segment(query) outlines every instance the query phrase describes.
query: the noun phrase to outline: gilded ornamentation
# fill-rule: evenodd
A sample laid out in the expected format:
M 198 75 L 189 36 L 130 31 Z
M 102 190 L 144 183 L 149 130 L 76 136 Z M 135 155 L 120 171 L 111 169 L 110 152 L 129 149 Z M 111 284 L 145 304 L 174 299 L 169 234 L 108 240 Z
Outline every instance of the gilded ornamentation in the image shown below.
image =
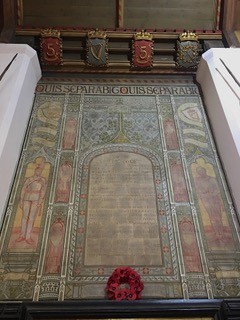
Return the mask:
M 176 66 L 179 68 L 191 69 L 195 69 L 197 66 L 199 62 L 200 57 L 199 52 L 199 44 L 197 35 L 195 33 L 187 31 L 183 33 L 179 36 L 179 40 L 177 42 L 177 53 Z

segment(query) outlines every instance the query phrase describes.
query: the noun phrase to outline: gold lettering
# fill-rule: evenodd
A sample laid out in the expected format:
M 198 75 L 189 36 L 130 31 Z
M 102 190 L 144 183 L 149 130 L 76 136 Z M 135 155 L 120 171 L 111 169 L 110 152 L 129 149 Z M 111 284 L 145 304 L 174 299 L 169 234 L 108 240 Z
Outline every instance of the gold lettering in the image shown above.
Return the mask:
M 47 52 L 44 52 L 44 59 L 47 61 L 54 61 L 58 59 L 58 54 L 57 54 L 55 49 L 54 47 L 54 43 L 48 43 L 47 46 Z
M 150 57 L 150 56 L 147 51 L 146 48 L 146 46 L 140 46 L 139 48 L 140 50 L 138 58 L 137 56 L 137 61 L 139 64 L 143 64 L 148 62 Z

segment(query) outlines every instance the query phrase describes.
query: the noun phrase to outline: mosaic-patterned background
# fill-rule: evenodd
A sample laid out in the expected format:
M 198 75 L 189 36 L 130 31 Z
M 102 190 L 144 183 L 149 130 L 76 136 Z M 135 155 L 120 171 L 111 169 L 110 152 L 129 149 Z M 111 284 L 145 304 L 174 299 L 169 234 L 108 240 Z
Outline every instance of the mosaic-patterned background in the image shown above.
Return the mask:
M 2 289 L 0 295 L 0 300 L 38 300 L 51 299 L 55 300 L 105 298 L 106 281 L 117 266 L 131 266 L 140 274 L 145 286 L 142 298 L 205 298 L 232 297 L 240 295 L 240 261 L 238 224 L 230 196 L 206 119 L 197 87 L 190 79 L 180 80 L 167 78 L 149 81 L 107 79 L 99 80 L 79 80 L 54 83 L 46 79 L 39 83 L 31 117 L 1 234 L 0 284 Z

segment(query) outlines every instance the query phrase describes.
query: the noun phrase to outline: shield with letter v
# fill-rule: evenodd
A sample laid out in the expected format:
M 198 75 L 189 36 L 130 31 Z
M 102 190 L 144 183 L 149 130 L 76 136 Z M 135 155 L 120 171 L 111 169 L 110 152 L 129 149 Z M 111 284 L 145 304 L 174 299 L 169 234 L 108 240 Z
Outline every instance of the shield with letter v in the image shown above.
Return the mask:
M 87 46 L 87 63 L 89 66 L 96 67 L 106 67 L 108 63 L 108 49 L 107 44 L 106 33 L 107 32 L 95 30 L 97 31 L 92 31 L 88 33 Z

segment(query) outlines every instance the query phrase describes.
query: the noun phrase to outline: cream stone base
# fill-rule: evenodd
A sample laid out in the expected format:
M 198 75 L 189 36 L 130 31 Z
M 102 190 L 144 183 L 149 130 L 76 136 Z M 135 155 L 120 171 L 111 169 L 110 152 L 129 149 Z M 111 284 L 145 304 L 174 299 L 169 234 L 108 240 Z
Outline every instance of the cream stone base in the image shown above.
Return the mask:
M 36 52 L 32 48 L 27 45 L 7 44 L 0 44 L 0 75 L 16 53 L 19 53 L 0 82 L 0 222 L 2 220 L 12 181 L 14 176 L 20 153 L 25 131 L 27 125 L 33 102 L 35 88 L 37 83 L 41 77 L 41 71 Z
M 240 127 L 240 87 L 238 83 L 240 83 L 240 49 L 234 48 L 228 48 L 226 49 L 211 49 L 203 54 L 197 73 L 197 80 L 201 86 L 202 91 L 206 108 L 217 146 L 218 150 L 225 172 L 238 214 L 240 214 Z

